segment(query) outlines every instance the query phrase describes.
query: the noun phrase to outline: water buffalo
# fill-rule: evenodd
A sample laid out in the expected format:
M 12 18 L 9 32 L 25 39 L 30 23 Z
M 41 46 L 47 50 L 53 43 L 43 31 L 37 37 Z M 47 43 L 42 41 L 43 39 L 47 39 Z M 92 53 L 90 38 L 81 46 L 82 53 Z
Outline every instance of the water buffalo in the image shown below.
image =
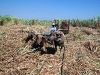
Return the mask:
M 36 35 L 34 31 L 32 32 L 28 32 L 28 36 L 25 38 L 24 39 L 25 43 L 28 43 L 29 40 L 33 41 L 33 37 L 37 36 Z
M 61 49 L 64 47 L 65 49 L 64 42 L 64 33 L 60 31 L 57 31 L 55 34 L 56 36 L 54 40 L 55 48 L 56 50 L 58 45 L 60 47 L 60 51 L 61 53 Z
M 54 49 L 55 48 L 57 50 L 57 46 L 59 46 L 60 49 L 60 52 L 61 52 L 61 50 L 64 47 L 64 33 L 62 31 L 57 31 L 50 34 L 50 36 L 47 37 L 48 38 L 48 40 L 47 39 L 48 43 L 52 44 Z M 49 38 L 48 38 L 49 37 Z
M 42 49 L 46 51 L 46 47 L 45 49 L 46 44 L 46 40 L 44 36 L 42 35 L 44 34 L 32 32 L 28 32 L 28 36 L 22 40 L 25 41 L 25 47 L 27 42 L 28 43 L 29 39 L 30 40 L 32 41 L 31 48 L 31 49 L 35 48 L 36 49 Z
M 35 40 L 34 41 L 32 45 L 32 48 L 41 49 L 43 49 L 46 53 L 46 46 L 47 42 L 45 37 L 41 34 L 36 34 Z

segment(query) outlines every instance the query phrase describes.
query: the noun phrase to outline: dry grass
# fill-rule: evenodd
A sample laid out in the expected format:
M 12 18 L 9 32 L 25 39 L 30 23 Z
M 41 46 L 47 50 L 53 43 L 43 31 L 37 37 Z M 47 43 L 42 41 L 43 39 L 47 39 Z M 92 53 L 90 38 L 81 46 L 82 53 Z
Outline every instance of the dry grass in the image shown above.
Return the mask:
M 32 51 L 32 50 L 29 49 L 29 43 L 28 43 L 26 48 L 22 46 L 25 44 L 21 41 L 27 36 L 27 33 L 25 32 L 21 32 L 22 30 L 25 31 L 30 31 L 34 30 L 34 31 L 42 33 L 43 32 L 48 31 L 48 28 L 44 26 L 32 26 L 16 25 L 11 26 L 4 26 L 0 27 L 0 75 L 35 75 L 39 74 L 40 69 L 43 64 L 43 66 L 41 70 L 40 75 L 60 75 L 61 57 L 59 49 L 54 55 L 50 54 L 46 54 L 42 55 L 39 54 L 39 51 L 35 52 L 36 53 L 32 52 L 29 52 Z M 65 51 L 64 67 L 64 71 L 65 75 L 99 75 L 100 73 L 100 43 L 98 40 L 100 37 L 100 35 L 88 35 L 84 33 L 84 32 L 80 30 L 80 28 L 71 27 L 68 35 L 66 35 L 67 40 L 65 39 L 66 50 Z M 88 46 L 93 47 L 91 46 L 96 46 L 96 50 L 91 51 L 86 47 L 90 47 Z M 87 41 L 89 41 L 89 46 L 87 45 Z M 96 30 L 93 30 L 93 32 L 96 32 Z M 86 28 L 87 30 L 89 29 L 87 28 Z M 45 60 L 45 62 L 42 61 Z

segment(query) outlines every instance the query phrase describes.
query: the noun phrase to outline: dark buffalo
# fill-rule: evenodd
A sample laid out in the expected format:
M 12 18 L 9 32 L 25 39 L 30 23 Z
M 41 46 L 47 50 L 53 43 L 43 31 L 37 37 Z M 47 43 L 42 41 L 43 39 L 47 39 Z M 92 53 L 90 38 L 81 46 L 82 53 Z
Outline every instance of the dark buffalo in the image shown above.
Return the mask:
M 56 50 L 58 45 L 60 47 L 60 51 L 61 53 L 61 49 L 64 47 L 65 49 L 64 42 L 64 33 L 60 31 L 59 31 L 55 33 L 56 35 L 55 39 L 54 40 L 55 48 Z
M 36 49 L 42 49 L 42 47 L 45 51 L 46 41 L 46 40 L 44 36 L 42 35 L 44 34 L 32 32 L 28 32 L 28 35 L 25 39 L 24 37 L 25 44 L 28 43 L 29 40 L 33 41 L 32 42 L 31 49 L 35 48 Z
M 53 49 L 54 47 L 57 51 L 57 46 L 59 46 L 60 50 L 61 52 L 61 50 L 64 46 L 64 33 L 60 31 L 56 31 L 58 32 L 54 32 L 50 34 L 51 35 L 47 37 L 50 37 L 48 39 L 48 43 L 52 44 L 53 45 Z
M 46 51 L 46 44 L 47 42 L 45 37 L 41 34 L 36 34 L 35 40 L 34 41 L 32 45 L 32 48 L 40 49 L 44 49 L 42 50 Z
M 29 40 L 33 41 L 33 39 L 36 35 L 35 32 L 28 32 L 28 36 L 25 38 L 24 39 L 25 43 L 28 43 Z

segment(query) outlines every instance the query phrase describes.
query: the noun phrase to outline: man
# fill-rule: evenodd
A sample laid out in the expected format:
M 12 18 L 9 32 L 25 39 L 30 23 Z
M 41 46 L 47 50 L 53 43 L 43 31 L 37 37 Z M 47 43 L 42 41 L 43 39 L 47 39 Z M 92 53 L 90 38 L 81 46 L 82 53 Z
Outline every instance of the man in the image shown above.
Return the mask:
M 53 23 L 50 29 L 50 33 L 58 31 L 57 30 L 57 29 L 55 25 L 55 23 Z

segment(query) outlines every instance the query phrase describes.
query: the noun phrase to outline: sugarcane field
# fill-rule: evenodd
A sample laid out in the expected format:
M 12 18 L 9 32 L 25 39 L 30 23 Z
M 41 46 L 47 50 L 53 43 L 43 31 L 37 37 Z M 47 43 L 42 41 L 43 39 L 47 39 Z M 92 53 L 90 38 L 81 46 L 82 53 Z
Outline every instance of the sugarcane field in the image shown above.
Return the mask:
M 6 16 L 1 16 L 4 18 L 3 23 L 0 21 L 1 25 L 0 26 L 0 75 L 57 75 L 61 74 L 61 72 L 65 75 L 99 75 L 100 73 L 100 31 L 100 23 L 99 17 L 97 21 L 93 20 L 87 20 L 84 22 L 77 20 L 66 20 L 67 24 L 68 27 L 69 25 L 69 28 L 66 34 L 64 34 L 64 44 L 65 50 L 63 47 L 60 52 L 60 48 L 57 46 L 58 47 L 57 50 L 52 45 L 54 44 L 50 44 L 47 42 L 48 44 L 46 48 L 46 51 L 43 50 L 41 46 L 39 49 L 39 46 L 31 48 L 35 40 L 31 40 L 29 39 L 26 44 L 25 41 L 27 37 L 30 32 L 35 32 L 35 35 L 42 35 L 46 40 L 47 38 L 45 37 L 47 34 L 43 35 L 44 33 L 50 32 L 49 29 L 48 29 L 51 24 L 51 21 L 41 21 L 37 20 L 36 22 L 34 19 L 34 23 L 30 21 L 17 19 L 14 19 L 10 17 Z M 64 21 L 58 21 L 61 22 L 57 25 L 62 25 L 60 24 Z M 90 21 L 91 24 L 87 24 L 88 21 Z M 34 37 L 35 36 L 31 37 L 34 38 Z M 83 25 L 81 24 L 84 23 Z M 9 22 L 8 20 L 9 18 Z
M 0 75 L 100 75 L 100 7 L 100 1 L 98 0 L 8 0 L 10 1 L 5 0 L 1 0 L 0 3 Z

